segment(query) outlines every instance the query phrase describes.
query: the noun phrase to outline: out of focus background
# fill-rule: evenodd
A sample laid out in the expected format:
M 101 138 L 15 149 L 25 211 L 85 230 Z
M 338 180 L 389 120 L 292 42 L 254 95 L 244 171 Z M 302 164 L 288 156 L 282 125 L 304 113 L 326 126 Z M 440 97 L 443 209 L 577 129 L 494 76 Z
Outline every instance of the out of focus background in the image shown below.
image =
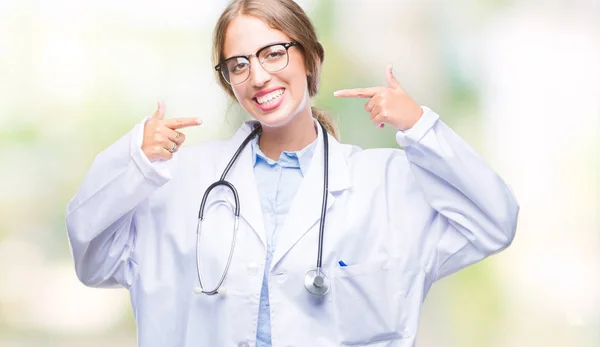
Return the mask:
M 435 284 L 425 303 L 417 343 L 418 347 L 539 347 L 600 347 L 600 0 L 478 0 L 430 1 L 408 0 L 299 0 L 314 21 L 326 52 L 321 88 L 314 105 L 330 110 L 340 127 L 343 141 L 367 148 L 396 146 L 392 128 L 375 129 L 363 108 L 365 100 L 335 99 L 331 94 L 337 89 L 383 85 L 385 66 L 391 63 L 400 82 L 418 103 L 431 107 L 487 160 L 510 184 L 522 207 L 517 235 L 511 248 Z M 151 1 L 0 0 L 0 347 L 76 346 L 136 346 L 135 327 L 127 290 L 90 289 L 77 282 L 65 230 L 65 208 L 97 153 L 126 133 L 138 121 L 155 111 L 158 98 L 166 101 L 168 117 L 200 116 L 205 122 L 201 127 L 185 129 L 189 144 L 229 137 L 246 117 L 218 88 L 210 59 L 212 29 L 227 1 L 197 1 L 187 0 Z

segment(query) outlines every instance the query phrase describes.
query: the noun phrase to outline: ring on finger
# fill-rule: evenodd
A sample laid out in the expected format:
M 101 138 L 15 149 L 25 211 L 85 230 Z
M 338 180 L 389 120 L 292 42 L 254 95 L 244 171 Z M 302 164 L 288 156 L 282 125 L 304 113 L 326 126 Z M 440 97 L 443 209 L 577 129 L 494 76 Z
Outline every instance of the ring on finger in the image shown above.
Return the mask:
M 172 149 L 171 147 L 168 151 L 171 153 L 175 152 L 177 149 L 177 144 L 175 143 L 173 143 Z
M 179 140 L 180 134 L 181 133 L 177 132 L 175 137 L 174 142 L 177 142 Z

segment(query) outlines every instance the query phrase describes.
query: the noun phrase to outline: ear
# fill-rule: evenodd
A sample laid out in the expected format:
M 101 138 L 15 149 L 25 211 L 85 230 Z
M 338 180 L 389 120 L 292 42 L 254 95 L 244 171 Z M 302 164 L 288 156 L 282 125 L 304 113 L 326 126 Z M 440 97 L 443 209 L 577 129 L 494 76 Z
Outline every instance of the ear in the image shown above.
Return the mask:
M 322 68 L 323 62 L 323 58 L 319 52 L 315 52 L 313 53 L 314 63 L 314 67 L 318 73 Z M 308 72 L 308 76 L 312 76 L 313 75 L 310 71 L 306 71 Z

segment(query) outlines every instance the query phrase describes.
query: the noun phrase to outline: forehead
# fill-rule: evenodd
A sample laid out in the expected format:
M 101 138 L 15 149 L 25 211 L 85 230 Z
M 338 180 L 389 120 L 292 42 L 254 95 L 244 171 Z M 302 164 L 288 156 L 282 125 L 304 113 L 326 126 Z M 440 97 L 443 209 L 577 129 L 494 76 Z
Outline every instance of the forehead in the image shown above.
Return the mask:
M 280 31 L 271 27 L 261 20 L 255 17 L 241 15 L 232 20 L 229 25 L 225 34 L 224 51 L 225 58 L 238 55 L 246 55 L 256 53 L 257 50 L 272 43 L 281 42 L 287 42 L 292 41 L 287 35 Z

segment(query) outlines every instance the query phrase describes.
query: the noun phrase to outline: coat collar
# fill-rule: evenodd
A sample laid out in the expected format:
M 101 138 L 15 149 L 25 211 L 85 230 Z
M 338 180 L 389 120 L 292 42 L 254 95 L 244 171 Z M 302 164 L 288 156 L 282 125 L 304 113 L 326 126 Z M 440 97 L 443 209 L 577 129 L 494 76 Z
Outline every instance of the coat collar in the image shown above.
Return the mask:
M 281 154 L 278 163 L 285 167 L 291 167 L 299 169 L 303 177 L 307 174 L 317 142 L 317 138 L 314 141 L 304 148 L 298 151 L 291 152 L 285 151 Z M 255 169 L 257 160 L 265 161 L 269 166 L 273 165 L 275 161 L 267 157 L 260 148 L 258 142 L 258 137 L 255 137 L 250 143 L 252 150 L 252 164 Z
M 310 166 L 302 181 L 292 204 L 279 238 L 272 263 L 272 268 L 311 227 L 317 224 L 317 233 L 321 212 L 323 193 L 324 146 L 322 128 L 317 125 L 318 138 Z M 255 180 L 251 145 L 249 143 L 242 151 L 225 179 L 233 184 L 238 192 L 240 203 L 240 215 L 251 226 L 266 248 L 266 238 L 260 199 Z M 347 150 L 332 136 L 327 133 L 329 145 L 329 185 L 327 203 L 327 210 L 335 203 L 334 193 L 348 189 L 351 183 L 347 166 Z M 216 171 L 215 180 L 219 179 L 223 171 L 236 151 L 244 140 L 252 131 L 257 122 L 252 120 L 245 122 L 225 144 Z M 233 203 L 232 195 L 228 193 L 226 199 Z

